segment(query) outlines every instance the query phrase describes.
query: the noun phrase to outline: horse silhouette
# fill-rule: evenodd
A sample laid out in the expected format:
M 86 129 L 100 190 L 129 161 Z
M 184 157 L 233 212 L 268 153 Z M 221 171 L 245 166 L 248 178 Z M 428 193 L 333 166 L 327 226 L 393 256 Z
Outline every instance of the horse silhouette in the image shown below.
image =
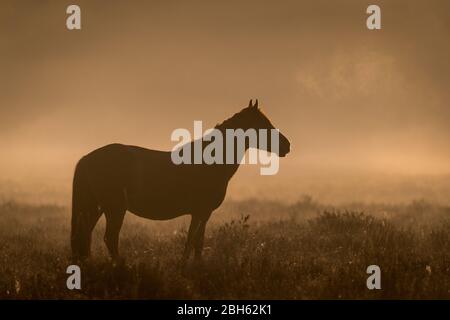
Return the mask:
M 72 256 L 76 261 L 89 257 L 92 230 L 103 213 L 106 218 L 106 229 L 104 239 L 112 260 L 119 258 L 119 235 L 126 211 L 147 219 L 166 220 L 188 214 L 192 216 L 182 260 L 186 262 L 194 249 L 196 260 L 201 258 L 206 224 L 212 212 L 221 205 L 225 197 L 228 183 L 238 168 L 242 159 L 235 159 L 234 164 L 173 164 L 171 157 L 171 152 L 145 149 L 141 147 L 118 144 L 111 144 L 95 150 L 80 159 L 76 166 L 73 182 L 71 241 Z M 251 100 L 247 107 L 215 127 L 225 135 L 225 129 L 275 129 L 270 120 L 258 109 L 258 99 L 254 105 Z M 280 133 L 278 155 L 283 158 L 290 150 L 290 143 L 286 137 Z M 272 151 L 270 142 L 266 144 L 265 151 Z M 245 141 L 245 151 L 249 148 L 248 140 Z M 211 142 L 202 142 L 203 147 Z M 224 144 L 224 156 L 227 149 Z M 234 156 L 238 157 L 237 151 Z

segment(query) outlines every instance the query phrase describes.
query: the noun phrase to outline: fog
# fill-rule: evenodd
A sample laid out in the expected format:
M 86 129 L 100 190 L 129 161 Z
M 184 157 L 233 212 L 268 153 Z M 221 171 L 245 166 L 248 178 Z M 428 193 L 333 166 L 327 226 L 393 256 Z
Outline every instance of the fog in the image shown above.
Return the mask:
M 230 197 L 262 196 L 294 199 L 297 194 L 306 193 L 332 201 L 401 201 L 420 196 L 444 202 L 447 198 L 450 168 L 450 112 L 448 87 L 450 83 L 450 2 L 443 1 L 376 1 L 382 11 L 382 30 L 370 31 L 365 26 L 367 3 L 359 1 L 188 1 L 76 1 L 81 8 L 82 30 L 68 31 L 65 25 L 67 1 L 7 1 L 0 2 L 0 138 L 2 149 L 0 160 L 0 189 L 3 198 L 26 194 L 34 199 L 68 198 L 74 165 L 81 156 L 107 143 L 118 142 L 168 150 L 174 146 L 169 134 L 176 128 L 192 128 L 194 120 L 203 120 L 205 126 L 213 126 L 246 106 L 250 98 L 259 98 L 261 107 L 275 125 L 292 141 L 292 152 L 280 162 L 280 171 L 277 176 L 260 176 L 258 168 L 244 166 L 233 180 L 230 189 Z

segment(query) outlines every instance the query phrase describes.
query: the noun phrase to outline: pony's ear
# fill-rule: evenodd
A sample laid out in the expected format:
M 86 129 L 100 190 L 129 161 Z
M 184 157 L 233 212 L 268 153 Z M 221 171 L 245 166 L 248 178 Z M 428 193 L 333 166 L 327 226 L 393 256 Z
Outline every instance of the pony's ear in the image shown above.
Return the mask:
M 256 99 L 254 104 L 253 105 L 253 101 L 251 98 L 248 105 L 248 108 L 253 108 L 257 109 L 258 107 L 258 99 Z

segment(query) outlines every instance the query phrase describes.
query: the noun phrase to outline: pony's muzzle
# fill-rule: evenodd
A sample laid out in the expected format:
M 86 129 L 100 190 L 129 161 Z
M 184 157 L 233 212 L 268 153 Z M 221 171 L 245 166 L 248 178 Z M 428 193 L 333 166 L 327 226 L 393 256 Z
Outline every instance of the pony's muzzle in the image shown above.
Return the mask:
M 284 157 L 289 153 L 291 149 L 289 140 L 286 137 L 282 136 L 281 135 L 280 140 L 279 155 L 280 157 Z

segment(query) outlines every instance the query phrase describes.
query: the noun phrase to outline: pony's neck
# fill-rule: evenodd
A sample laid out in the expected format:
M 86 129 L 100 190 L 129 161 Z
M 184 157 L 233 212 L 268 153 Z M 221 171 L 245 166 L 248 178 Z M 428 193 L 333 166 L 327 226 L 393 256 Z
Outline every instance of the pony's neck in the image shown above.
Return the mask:
M 222 151 L 224 164 L 222 165 L 218 164 L 217 166 L 225 171 L 229 180 L 235 174 L 238 169 L 241 162 L 245 154 L 248 149 L 247 143 L 245 143 L 245 150 L 243 154 L 239 156 L 237 148 L 238 147 L 236 141 L 234 141 L 233 146 L 233 155 L 234 159 L 233 164 L 226 164 L 227 155 L 228 151 L 231 151 L 227 147 L 226 129 L 231 129 L 235 130 L 238 129 L 242 129 L 241 120 L 238 113 L 231 117 L 222 122 L 222 123 L 215 126 L 215 129 L 219 130 L 222 134 L 223 140 L 223 149 Z M 207 142 L 208 144 L 211 142 Z
M 222 163 L 204 164 L 205 168 L 216 170 L 218 174 L 229 180 L 234 175 L 243 159 L 249 146 L 246 140 L 243 152 L 237 152 L 240 146 L 236 143 L 236 139 L 233 135 L 233 149 L 227 148 L 227 137 L 226 133 L 227 129 L 242 129 L 246 128 L 246 121 L 244 117 L 243 118 L 241 112 L 235 114 L 213 128 L 221 132 L 222 138 Z M 204 141 L 205 135 L 201 139 L 193 140 L 188 143 L 190 145 L 191 163 L 195 163 L 195 150 L 200 146 L 203 159 L 205 147 L 215 142 L 215 140 L 209 141 Z M 227 162 L 227 157 L 228 151 L 233 152 L 233 161 L 229 165 Z M 184 148 L 182 145 L 180 149 Z
M 232 129 L 243 128 L 243 123 L 242 111 L 240 112 L 235 114 L 221 123 L 216 125 L 215 128 L 221 131 L 225 134 L 225 130 L 228 129 Z

